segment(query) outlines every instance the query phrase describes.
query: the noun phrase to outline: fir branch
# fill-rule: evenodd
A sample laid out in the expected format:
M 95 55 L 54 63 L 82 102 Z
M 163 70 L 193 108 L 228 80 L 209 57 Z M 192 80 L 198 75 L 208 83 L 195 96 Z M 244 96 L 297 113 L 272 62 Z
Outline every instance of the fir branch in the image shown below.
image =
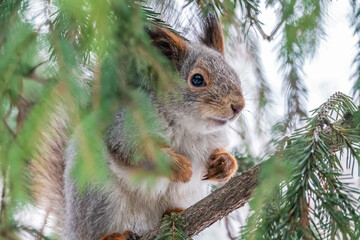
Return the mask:
M 357 234 L 351 226 L 355 225 L 359 214 L 352 195 L 355 191 L 339 181 L 341 167 L 337 158 L 333 153 L 334 149 L 329 146 L 334 143 L 337 133 L 329 129 L 341 127 L 353 135 L 348 137 L 348 144 L 358 148 L 359 134 L 359 124 L 352 125 L 348 124 L 354 116 L 360 112 L 351 102 L 349 98 L 340 93 L 336 93 L 329 101 L 316 110 L 318 114 L 309 119 L 307 126 L 296 131 L 294 135 L 281 141 L 280 150 L 266 161 L 249 169 L 234 177 L 224 186 L 216 190 L 210 195 L 184 211 L 180 215 L 185 221 L 183 231 L 189 236 L 193 236 L 249 201 L 258 183 L 260 170 L 265 171 L 261 176 L 261 181 L 259 193 L 264 193 L 262 185 L 269 189 L 268 183 L 274 178 L 279 178 L 279 171 L 284 171 L 270 162 L 278 159 L 282 159 L 292 163 L 290 178 L 284 182 L 280 176 L 280 186 L 275 194 L 270 190 L 272 200 L 267 199 L 262 206 L 260 212 L 256 211 L 251 218 L 257 223 L 244 235 L 252 239 L 286 239 L 302 235 L 303 239 L 319 238 L 323 239 L 333 234 L 337 235 L 339 230 L 343 237 L 351 237 Z M 324 127 L 318 117 L 326 113 L 328 117 L 332 110 L 341 109 L 340 104 L 343 108 L 343 112 L 352 112 L 351 116 L 346 116 L 341 115 L 342 119 L 322 129 Z M 159 235 L 160 227 L 159 227 L 140 238 L 143 240 L 150 240 Z M 342 141 L 336 142 L 336 146 L 342 146 Z M 356 149 L 353 153 L 358 155 L 360 150 Z M 272 175 L 269 179 L 266 172 Z M 254 201 L 259 199 L 255 196 Z M 317 217 L 318 221 L 312 219 Z M 304 161 L 303 156 L 307 156 Z M 311 204 L 315 204 L 314 208 Z
M 338 92 L 331 97 L 327 102 L 315 110 L 315 115 L 307 120 L 307 125 L 296 131 L 289 139 L 286 147 L 282 152 L 279 160 L 287 163 L 290 171 L 288 177 L 282 179 L 275 195 L 271 194 L 265 196 L 260 190 L 254 197 L 258 203 L 254 209 L 255 213 L 250 219 L 249 224 L 244 234 L 244 238 L 255 239 L 266 239 L 270 238 L 283 239 L 303 238 L 308 239 L 326 239 L 332 236 L 341 236 L 345 239 L 355 239 L 360 231 L 354 227 L 359 219 L 359 210 L 357 210 L 357 201 L 352 195 L 360 193 L 340 181 L 341 171 L 340 159 L 334 152 L 344 148 L 349 150 L 350 154 L 359 160 L 359 140 L 360 130 L 358 124 L 349 124 L 348 118 L 360 111 L 347 96 Z M 271 172 L 265 176 L 267 181 L 271 181 Z
M 166 215 L 162 220 L 162 222 L 160 228 L 159 235 L 154 239 L 157 240 L 186 240 L 190 239 L 187 235 L 183 230 L 184 226 L 184 221 L 182 217 L 177 214 L 173 213 L 169 214 L 171 215 Z
M 323 28 L 324 9 L 326 8 L 326 1 L 319 0 L 312 4 L 308 4 L 304 2 L 294 1 L 282 3 L 281 18 L 285 23 L 282 39 L 278 45 L 279 53 L 279 60 L 282 62 L 281 69 L 284 74 L 284 87 L 286 98 L 287 113 L 286 120 L 286 126 L 291 127 L 301 118 L 306 117 L 306 112 L 304 102 L 307 98 L 307 89 L 303 82 L 303 77 L 302 68 L 306 59 L 313 56 L 319 44 L 320 40 L 324 35 Z M 297 7 L 303 9 L 303 14 L 299 16 L 298 15 Z
M 146 19 L 149 23 L 151 23 L 155 25 L 159 25 L 163 27 L 165 27 L 170 30 L 174 32 L 176 32 L 169 24 L 162 19 L 160 18 L 160 14 L 152 9 L 151 7 L 141 5 L 142 10 L 144 11 L 144 15 Z
M 215 0 L 211 1 L 205 0 L 186 0 L 186 6 L 195 3 L 204 17 L 211 13 L 222 19 L 222 24 L 227 25 L 235 23 L 238 19 L 236 14 L 236 10 L 239 9 L 241 10 L 243 16 L 246 16 L 246 21 L 251 21 L 251 16 L 256 15 L 260 13 L 259 6 L 259 0 Z

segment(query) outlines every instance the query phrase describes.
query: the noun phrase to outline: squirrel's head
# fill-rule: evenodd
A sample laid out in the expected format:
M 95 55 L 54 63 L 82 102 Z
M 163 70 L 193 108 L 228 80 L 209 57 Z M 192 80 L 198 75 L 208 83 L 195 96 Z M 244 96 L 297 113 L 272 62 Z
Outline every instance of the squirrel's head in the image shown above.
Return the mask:
M 165 28 L 160 27 L 156 27 L 148 31 L 150 37 L 152 42 L 172 63 L 186 83 L 179 86 L 180 98 L 169 95 L 169 98 L 160 102 L 165 106 L 160 108 L 169 122 L 170 123 L 175 122 L 181 124 L 203 131 L 212 131 L 224 126 L 230 122 L 236 120 L 245 105 L 239 78 L 235 72 L 226 62 L 224 56 L 224 39 L 222 29 L 220 24 L 214 16 L 210 15 L 204 20 L 203 31 L 200 37 L 200 43 L 193 43 Z

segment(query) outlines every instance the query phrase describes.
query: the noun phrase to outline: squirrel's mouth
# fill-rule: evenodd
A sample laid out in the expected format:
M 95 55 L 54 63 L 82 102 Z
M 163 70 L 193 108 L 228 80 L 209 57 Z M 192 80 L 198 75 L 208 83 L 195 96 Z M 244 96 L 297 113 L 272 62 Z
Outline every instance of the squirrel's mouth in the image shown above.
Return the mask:
M 212 118 L 208 118 L 214 125 L 221 126 L 225 125 L 228 121 L 227 119 Z

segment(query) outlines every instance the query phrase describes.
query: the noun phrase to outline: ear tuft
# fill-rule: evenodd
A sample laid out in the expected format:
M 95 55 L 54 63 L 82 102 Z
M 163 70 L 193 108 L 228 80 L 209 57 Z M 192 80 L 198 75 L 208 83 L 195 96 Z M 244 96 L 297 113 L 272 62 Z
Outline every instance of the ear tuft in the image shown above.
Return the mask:
M 202 42 L 209 47 L 221 53 L 222 54 L 224 54 L 224 48 L 225 50 L 224 43 L 224 39 L 222 27 L 220 22 L 216 17 L 215 15 L 211 14 L 210 14 L 204 19 L 203 26 L 203 34 L 200 38 L 201 42 Z
M 154 26 L 155 27 L 148 28 L 147 31 L 151 40 L 152 44 L 156 47 L 178 68 L 182 65 L 181 64 L 186 56 L 186 44 L 187 40 L 184 38 L 164 27 Z

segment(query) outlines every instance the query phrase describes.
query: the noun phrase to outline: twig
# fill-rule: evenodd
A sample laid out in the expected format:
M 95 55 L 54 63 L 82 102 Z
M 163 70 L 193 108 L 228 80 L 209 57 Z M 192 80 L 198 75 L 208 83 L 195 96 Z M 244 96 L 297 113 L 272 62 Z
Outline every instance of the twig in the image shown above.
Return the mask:
M 0 223 L 2 223 L 2 220 L 6 220 L 5 211 L 5 195 L 6 191 L 5 184 L 6 186 L 5 181 L 5 176 L 2 176 L 3 179 L 2 184 L 1 202 L 0 207 Z
M 250 24 L 254 23 L 256 28 L 263 38 L 264 39 L 268 40 L 269 42 L 273 40 L 275 35 L 278 31 L 284 22 L 284 19 L 281 20 L 271 32 L 271 34 L 269 35 L 266 34 L 259 22 L 260 22 L 256 16 L 256 14 L 254 17 L 250 8 L 247 8 L 247 16 L 250 20 Z
M 270 35 L 267 35 L 264 31 L 259 23 L 259 22 L 256 17 L 253 19 L 252 19 L 254 22 L 257 29 L 263 38 L 264 39 L 268 40 L 269 42 L 273 40 L 275 35 L 282 25 L 284 21 L 285 20 L 281 20 L 277 25 L 272 31 Z
M 35 75 L 35 70 L 42 65 L 47 62 L 48 62 L 47 60 L 42 62 L 41 62 L 36 65 L 30 69 L 29 70 L 29 71 L 23 76 L 26 77 L 34 81 L 44 84 L 46 82 L 45 79 L 42 78 L 36 74 Z
M 17 229 L 20 229 L 28 233 L 33 236 L 35 235 L 40 236 L 40 239 L 46 239 L 46 236 L 42 234 L 42 233 L 35 229 L 33 229 L 23 225 L 17 226 Z
M 239 130 L 238 130 L 231 126 L 230 127 L 231 129 L 243 139 L 245 139 L 244 133 L 243 135 Z
M 255 19 L 251 19 L 255 25 L 256 28 L 263 38 L 264 39 L 268 39 L 268 36 L 264 31 L 256 18 Z
M 11 135 L 13 139 L 14 138 L 16 137 L 16 133 L 11 129 L 6 120 L 6 119 L 3 118 L 2 120 L 5 127 Z
M 39 67 L 45 63 L 49 61 L 48 60 L 44 60 L 46 61 L 43 61 L 37 64 L 28 71 L 28 74 L 33 72 Z
M 280 28 L 284 22 L 284 19 L 282 19 L 273 30 L 270 35 L 271 36 L 268 36 L 267 40 L 269 41 L 273 40 L 274 37 L 277 32 Z
M 34 102 L 31 102 L 27 100 L 27 99 L 20 95 L 20 98 L 16 105 L 16 106 L 18 110 L 18 114 L 16 120 L 16 129 L 15 133 L 18 133 L 27 117 L 29 112 L 34 105 Z
M 46 213 L 44 219 L 44 221 L 41 227 L 37 233 L 37 238 L 38 240 L 42 240 L 44 237 L 44 230 L 47 224 L 48 219 L 50 214 L 50 210 L 48 209 L 47 208 Z
M 10 105 L 7 111 L 3 117 L 2 120 L 4 125 L 10 133 L 14 139 L 16 137 L 16 133 L 11 129 L 7 122 L 7 120 L 9 117 L 12 111 L 12 105 Z
M 225 219 L 225 225 L 227 233 L 228 238 L 231 240 L 235 240 L 236 239 L 232 237 L 230 228 L 229 224 L 230 224 L 229 216 L 225 216 L 224 221 Z

